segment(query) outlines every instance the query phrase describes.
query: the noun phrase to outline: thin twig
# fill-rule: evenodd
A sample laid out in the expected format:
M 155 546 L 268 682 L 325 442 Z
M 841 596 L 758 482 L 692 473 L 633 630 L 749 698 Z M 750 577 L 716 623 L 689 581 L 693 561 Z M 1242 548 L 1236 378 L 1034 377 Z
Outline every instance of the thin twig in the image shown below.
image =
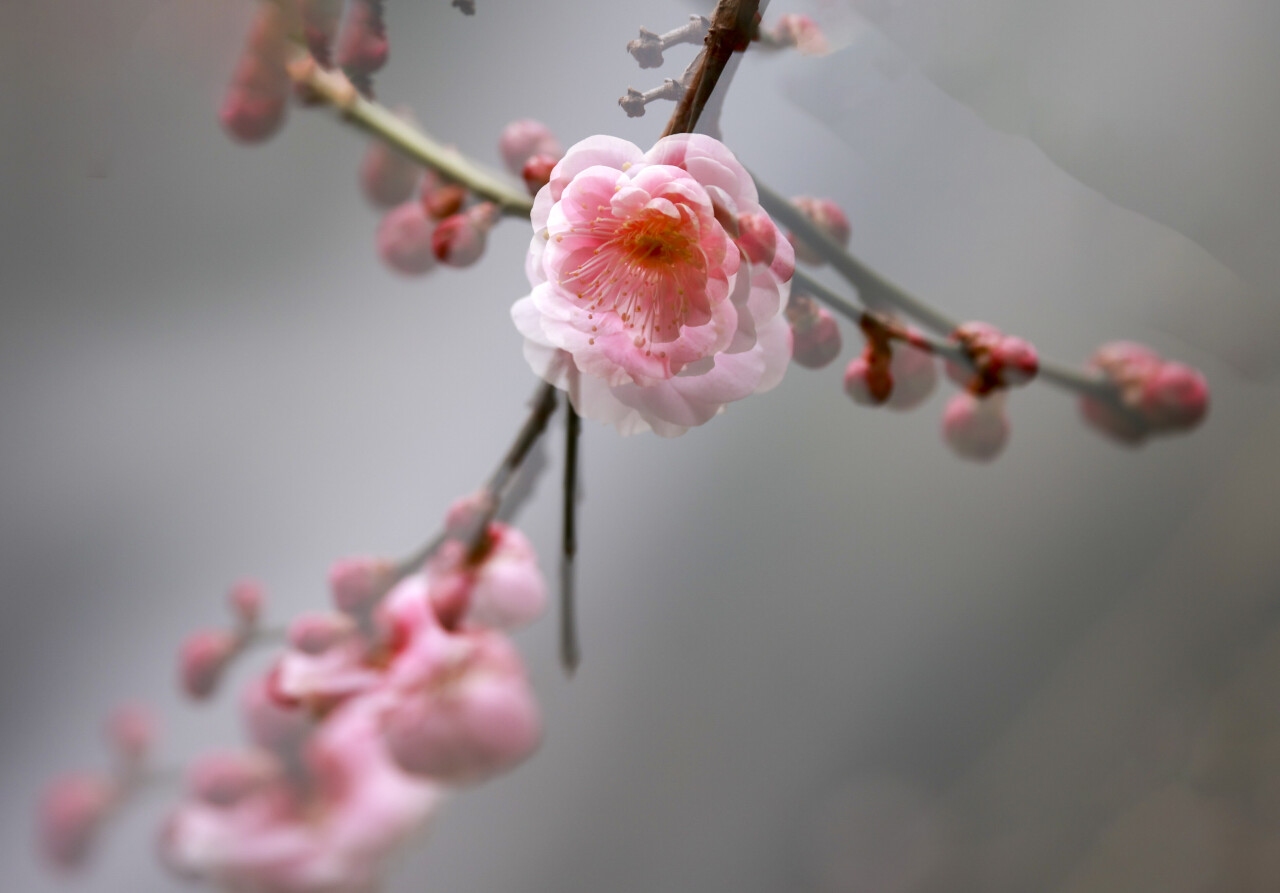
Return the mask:
M 335 109 L 343 119 L 383 140 L 407 156 L 459 183 L 475 194 L 493 201 L 508 215 L 529 216 L 533 201 L 527 193 L 510 185 L 499 176 L 431 138 L 420 129 L 401 119 L 385 107 L 360 95 L 340 71 L 322 69 L 306 51 L 298 47 L 290 64 L 290 74 L 295 82 Z
M 575 561 L 577 549 L 576 524 L 576 508 L 578 492 L 578 452 L 581 429 L 581 420 L 566 393 L 565 399 L 566 421 L 566 438 L 563 507 L 562 548 L 560 572 L 560 654 L 562 665 L 568 675 L 572 675 L 579 664 L 581 657 L 576 615 L 576 584 Z

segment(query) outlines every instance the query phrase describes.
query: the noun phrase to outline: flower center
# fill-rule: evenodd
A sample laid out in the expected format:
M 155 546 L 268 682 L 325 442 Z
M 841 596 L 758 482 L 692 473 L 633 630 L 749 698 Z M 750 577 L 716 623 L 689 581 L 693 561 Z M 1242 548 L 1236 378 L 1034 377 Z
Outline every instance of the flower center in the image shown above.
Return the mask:
M 605 207 L 593 222 L 580 230 L 597 238 L 599 244 L 560 282 L 592 313 L 614 311 L 627 329 L 634 331 L 636 347 L 677 340 L 681 327 L 689 321 L 691 297 L 704 294 L 707 287 L 706 259 L 699 243 L 699 220 L 688 208 L 675 204 L 676 216 L 651 208 L 624 219 L 618 219 Z

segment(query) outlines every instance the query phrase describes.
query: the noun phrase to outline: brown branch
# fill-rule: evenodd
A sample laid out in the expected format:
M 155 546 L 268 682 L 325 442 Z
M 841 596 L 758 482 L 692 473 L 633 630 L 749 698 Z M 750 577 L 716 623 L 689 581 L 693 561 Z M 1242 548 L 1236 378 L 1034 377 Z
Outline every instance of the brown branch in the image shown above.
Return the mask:
M 759 0 L 719 0 L 711 16 L 711 21 L 698 67 L 687 90 L 677 105 L 662 136 L 692 132 L 720 77 L 734 52 L 744 51 L 758 30 L 758 18 Z

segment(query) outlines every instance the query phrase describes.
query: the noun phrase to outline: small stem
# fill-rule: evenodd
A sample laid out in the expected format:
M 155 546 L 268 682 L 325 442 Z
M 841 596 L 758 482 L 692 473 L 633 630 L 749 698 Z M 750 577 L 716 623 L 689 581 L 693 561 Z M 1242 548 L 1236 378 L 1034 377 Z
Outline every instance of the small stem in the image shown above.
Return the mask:
M 487 505 L 466 540 L 468 544 L 467 560 L 474 563 L 482 557 L 487 546 L 486 537 L 488 528 L 499 508 L 503 491 L 545 429 L 549 419 L 557 405 L 557 389 L 552 383 L 542 382 L 536 391 L 530 413 L 503 459 L 483 489 Z
M 291 78 L 318 99 L 333 107 L 343 119 L 381 139 L 405 155 L 461 184 L 474 193 L 495 202 L 505 214 L 528 217 L 532 208 L 532 200 L 525 192 L 507 184 L 501 177 L 434 140 L 415 126 L 402 120 L 384 106 L 360 95 L 341 72 L 321 68 L 311 56 L 299 47 L 289 67 Z
M 565 398 L 566 420 L 566 441 L 563 502 L 562 551 L 560 570 L 560 656 L 563 668 L 568 675 L 572 675 L 579 664 L 581 656 L 576 617 L 575 581 L 575 560 L 577 549 L 576 526 L 576 509 L 578 485 L 578 452 L 581 429 L 581 421 L 567 394 Z

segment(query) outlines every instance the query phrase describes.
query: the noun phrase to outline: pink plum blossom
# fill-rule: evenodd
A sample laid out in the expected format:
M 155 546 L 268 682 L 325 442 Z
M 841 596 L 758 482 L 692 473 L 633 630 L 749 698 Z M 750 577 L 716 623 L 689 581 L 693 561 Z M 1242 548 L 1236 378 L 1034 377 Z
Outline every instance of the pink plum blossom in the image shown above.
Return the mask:
M 776 386 L 784 374 L 790 354 L 790 330 L 783 315 L 795 254 L 786 240 L 761 238 L 757 226 L 741 244 L 740 215 L 755 215 L 767 222 L 749 174 L 726 147 L 708 136 L 683 134 L 663 138 L 647 153 L 628 142 L 608 136 L 593 136 L 571 147 L 535 200 L 532 216 L 534 235 L 525 265 L 533 293 L 515 303 L 511 314 L 525 341 L 525 356 L 538 375 L 567 391 L 579 414 L 615 425 L 622 434 L 650 430 L 672 437 L 709 420 L 729 403 Z M 760 248 L 771 241 L 772 256 Z
M 966 322 L 956 328 L 950 337 L 961 345 L 969 359 L 967 364 L 948 359 L 946 366 L 948 376 L 956 383 L 976 394 L 983 394 L 1009 387 L 1025 385 L 1037 375 L 1039 366 L 1038 354 L 1033 345 L 1019 337 L 1007 335 L 991 324 L 980 322 Z
M 792 329 L 793 342 L 792 357 L 795 363 L 806 368 L 815 369 L 825 367 L 838 356 L 842 348 L 842 339 L 838 325 L 833 315 L 825 308 L 819 306 L 806 295 L 793 295 L 785 313 Z
M 487 234 L 499 217 L 498 209 L 492 202 L 485 202 L 454 214 L 441 221 L 432 234 L 432 250 L 436 259 L 446 265 L 459 268 L 469 266 L 477 261 L 483 253 L 486 244 Z
M 205 699 L 212 695 L 226 667 L 241 645 L 236 635 L 220 630 L 203 630 L 192 634 L 182 644 L 179 655 L 179 674 L 181 686 L 187 695 L 195 699 Z
M 259 6 L 242 55 L 236 67 L 220 111 L 220 120 L 225 130 L 237 140 L 247 143 L 261 142 L 273 135 L 283 123 L 290 89 L 290 79 L 286 68 L 287 40 L 289 25 L 288 16 L 282 4 L 266 3 Z
M 164 861 L 180 876 L 211 881 L 230 890 L 258 893 L 364 893 L 376 887 L 386 856 L 430 818 L 439 796 L 437 786 L 404 774 L 389 760 L 377 721 L 384 705 L 373 699 L 350 702 L 329 715 L 307 741 L 300 764 L 293 772 L 278 763 L 275 771 L 250 753 L 240 761 L 224 758 L 222 765 L 205 765 L 191 777 L 191 797 L 175 809 L 166 822 L 160 845 Z
M 244 580 L 234 585 L 227 596 L 233 614 L 242 628 L 251 628 L 255 626 L 260 618 L 265 600 L 265 592 L 263 586 L 255 580 Z
M 501 523 L 491 523 L 487 532 L 486 550 L 480 561 L 472 563 L 467 560 L 467 544 L 457 540 L 447 540 L 427 564 L 427 574 L 429 594 L 433 610 L 443 626 L 450 629 L 476 627 L 508 629 L 526 624 L 541 614 L 546 604 L 546 587 L 531 544 L 519 530 Z
M 462 209 L 467 197 L 467 190 L 462 186 L 446 178 L 434 170 L 427 170 L 422 181 L 419 196 L 427 216 L 436 221 L 442 220 L 457 213 Z
M 371 141 L 360 166 L 359 177 L 362 190 L 366 198 L 374 205 L 381 208 L 392 208 L 408 200 L 414 195 L 423 171 L 422 166 L 383 141 L 375 139 Z
M 511 767 L 534 751 L 542 733 L 537 709 L 522 663 L 506 636 L 488 629 L 455 635 L 438 628 L 426 630 L 392 667 L 389 685 L 394 696 L 383 718 L 388 751 L 399 766 L 410 773 L 453 784 L 471 782 Z

